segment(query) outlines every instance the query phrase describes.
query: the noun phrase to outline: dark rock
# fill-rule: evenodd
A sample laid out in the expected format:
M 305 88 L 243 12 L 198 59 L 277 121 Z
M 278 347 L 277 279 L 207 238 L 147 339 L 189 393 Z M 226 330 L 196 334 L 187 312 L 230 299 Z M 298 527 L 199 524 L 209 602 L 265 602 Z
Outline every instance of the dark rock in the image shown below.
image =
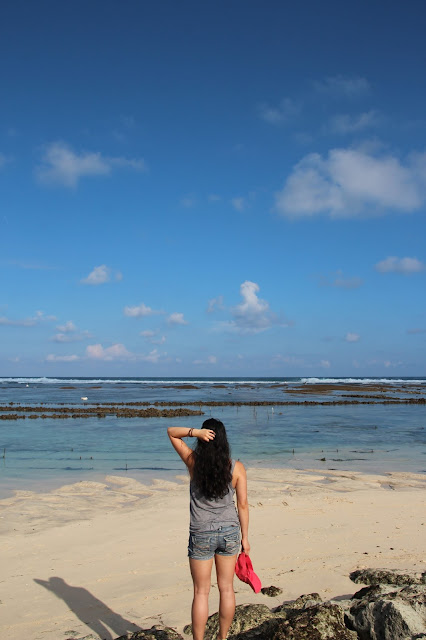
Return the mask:
M 287 602 L 273 610 L 263 605 L 246 605 L 238 606 L 228 636 L 229 640 L 282 640 L 357 640 L 356 632 L 349 630 L 345 625 L 343 610 L 337 604 L 322 603 L 317 593 L 299 597 L 296 601 Z M 217 612 L 208 618 L 204 640 L 215 640 L 219 629 L 219 618 Z M 184 628 L 184 633 L 192 633 L 191 624 Z
M 270 597 L 275 597 L 282 593 L 282 589 L 278 587 L 272 585 L 270 586 L 261 588 L 261 593 Z
M 314 592 L 316 593 L 306 594 L 301 596 L 293 601 L 286 601 L 277 607 L 272 610 L 276 613 L 280 613 L 296 610 L 300 610 L 314 605 L 318 605 L 322 603 L 322 600 L 318 593 Z
M 152 629 L 143 630 L 133 633 L 123 635 L 115 640 L 183 640 L 182 636 L 173 629 L 169 627 L 165 627 L 158 625 L 156 625 L 150 628 Z
M 378 569 L 364 569 L 352 572 L 349 577 L 354 582 L 358 584 L 375 585 L 381 584 L 396 585 L 402 586 L 403 585 L 426 584 L 426 572 L 422 573 L 413 573 L 394 570 Z
M 308 606 L 304 609 L 294 609 L 286 620 L 280 620 L 274 633 L 271 637 L 271 640 L 357 640 L 357 634 L 346 627 L 343 612 L 337 604 L 323 603 L 318 605 Z
M 363 597 L 355 599 L 348 614 L 348 623 L 358 634 L 360 640 L 412 640 L 426 637 L 426 587 L 422 585 L 411 585 L 391 590 L 388 585 L 377 585 L 365 590 Z
M 258 605 L 241 605 L 237 606 L 232 624 L 228 634 L 228 638 L 236 636 L 240 633 L 251 630 L 258 627 L 262 623 L 275 618 L 274 613 L 265 605 L 262 604 Z M 211 640 L 216 638 L 219 630 L 219 614 L 215 613 L 208 618 L 206 629 L 204 636 L 204 640 Z M 192 634 L 192 625 L 187 625 L 183 630 L 185 634 Z

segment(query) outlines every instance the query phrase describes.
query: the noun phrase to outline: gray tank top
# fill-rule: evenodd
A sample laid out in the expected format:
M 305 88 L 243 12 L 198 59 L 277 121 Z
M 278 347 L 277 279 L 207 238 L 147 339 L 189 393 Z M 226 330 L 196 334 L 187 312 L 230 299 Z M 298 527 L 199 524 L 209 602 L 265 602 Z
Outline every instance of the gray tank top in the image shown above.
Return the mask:
M 239 525 L 239 520 L 234 501 L 235 490 L 230 482 L 228 492 L 223 498 L 215 500 L 210 500 L 204 497 L 191 479 L 190 486 L 190 532 L 194 533 L 205 531 L 213 531 L 217 530 L 222 526 L 226 526 Z M 235 460 L 231 460 L 231 474 L 233 473 L 235 465 Z

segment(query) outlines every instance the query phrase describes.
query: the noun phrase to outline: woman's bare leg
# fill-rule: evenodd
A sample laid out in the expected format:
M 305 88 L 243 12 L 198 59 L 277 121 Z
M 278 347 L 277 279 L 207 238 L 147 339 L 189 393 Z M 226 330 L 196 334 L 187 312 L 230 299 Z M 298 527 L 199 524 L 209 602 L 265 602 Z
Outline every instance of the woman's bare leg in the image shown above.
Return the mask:
M 217 581 L 220 594 L 219 617 L 219 631 L 218 640 L 222 640 L 226 639 L 230 627 L 235 613 L 235 595 L 233 585 L 237 555 L 233 556 L 229 556 L 215 555 L 216 570 L 217 576 Z
M 198 560 L 190 558 L 189 560 L 191 573 L 194 587 L 194 594 L 192 606 L 192 630 L 194 640 L 203 640 L 205 628 L 208 616 L 208 599 L 211 582 L 211 575 L 213 559 L 205 560 Z

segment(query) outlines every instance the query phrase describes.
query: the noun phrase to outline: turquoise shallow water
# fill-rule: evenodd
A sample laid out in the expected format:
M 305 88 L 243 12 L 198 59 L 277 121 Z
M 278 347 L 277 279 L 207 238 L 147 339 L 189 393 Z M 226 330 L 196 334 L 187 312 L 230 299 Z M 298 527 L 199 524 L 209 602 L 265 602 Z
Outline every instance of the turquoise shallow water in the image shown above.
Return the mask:
M 30 489 L 39 490 L 84 480 L 100 480 L 107 475 L 129 475 L 148 483 L 153 477 L 169 477 L 183 472 L 182 464 L 170 446 L 165 429 L 171 424 L 197 428 L 210 414 L 226 424 L 234 456 L 251 466 L 354 470 L 369 472 L 404 471 L 426 474 L 426 411 L 424 405 L 390 405 L 382 404 L 309 406 L 301 404 L 296 406 L 220 407 L 202 407 L 206 415 L 176 418 L 118 418 L 113 416 L 58 420 L 48 419 L 0 420 L 0 455 L 6 449 L 5 458 L 0 459 L 0 497 L 10 496 L 12 489 Z M 34 406 L 44 403 L 48 405 L 83 405 L 89 402 L 132 402 L 224 400 L 233 401 L 282 401 L 327 400 L 341 396 L 340 392 L 318 396 L 286 394 L 286 387 L 277 387 L 283 380 L 255 380 L 250 382 L 230 380 L 212 381 L 167 380 L 146 382 L 90 380 L 33 381 L 29 379 L 6 381 L 0 379 L 0 404 L 7 404 L 11 402 Z M 401 397 L 412 389 L 411 382 L 390 382 Z M 415 397 L 425 396 L 426 381 L 417 379 L 416 384 L 420 391 Z M 196 389 L 178 389 L 181 383 L 193 383 Z M 288 384 L 295 385 L 301 381 L 292 379 Z M 61 389 L 62 385 L 75 388 Z

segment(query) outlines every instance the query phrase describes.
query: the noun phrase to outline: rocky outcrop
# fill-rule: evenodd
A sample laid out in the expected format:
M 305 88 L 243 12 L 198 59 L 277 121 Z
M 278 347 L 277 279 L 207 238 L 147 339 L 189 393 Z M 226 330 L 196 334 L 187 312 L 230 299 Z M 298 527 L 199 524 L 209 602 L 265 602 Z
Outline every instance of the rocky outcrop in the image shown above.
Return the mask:
M 350 577 L 356 582 L 361 582 L 372 585 L 362 589 L 353 596 L 351 605 L 346 615 L 347 624 L 356 631 L 360 640 L 417 640 L 421 638 L 426 638 L 426 595 L 425 574 L 413 574 L 394 571 L 368 569 L 358 572 L 354 572 Z
M 349 577 L 354 582 L 358 584 L 375 585 L 381 585 L 385 584 L 390 585 L 399 585 L 397 586 L 420 584 L 426 584 L 426 572 L 420 573 L 408 572 L 404 572 L 396 570 L 376 569 L 365 569 L 352 572 Z
M 317 593 L 304 595 L 293 601 L 287 601 L 272 609 L 263 604 L 237 606 L 233 622 L 228 635 L 229 640 L 415 640 L 426 639 L 426 573 L 420 574 L 380 569 L 367 569 L 353 572 L 350 576 L 354 582 L 370 585 L 360 589 L 350 600 L 323 602 Z M 174 629 L 156 626 L 148 630 L 144 630 L 118 638 L 117 640 L 184 640 Z M 219 629 L 219 617 L 217 612 L 208 618 L 204 639 L 215 640 Z M 265 589 L 265 595 L 276 594 L 277 586 Z M 191 624 L 184 628 L 184 634 L 192 634 Z
M 262 640 L 266 639 L 279 640 L 357 640 L 357 635 L 346 627 L 343 611 L 337 604 L 323 603 L 318 594 L 303 595 L 295 601 L 287 602 L 272 610 L 265 605 L 243 605 L 237 606 L 233 622 L 228 635 L 229 640 Z M 214 640 L 217 636 L 219 628 L 219 618 L 217 612 L 209 617 L 204 638 L 208 640 Z M 184 628 L 185 634 L 191 634 L 191 624 Z

